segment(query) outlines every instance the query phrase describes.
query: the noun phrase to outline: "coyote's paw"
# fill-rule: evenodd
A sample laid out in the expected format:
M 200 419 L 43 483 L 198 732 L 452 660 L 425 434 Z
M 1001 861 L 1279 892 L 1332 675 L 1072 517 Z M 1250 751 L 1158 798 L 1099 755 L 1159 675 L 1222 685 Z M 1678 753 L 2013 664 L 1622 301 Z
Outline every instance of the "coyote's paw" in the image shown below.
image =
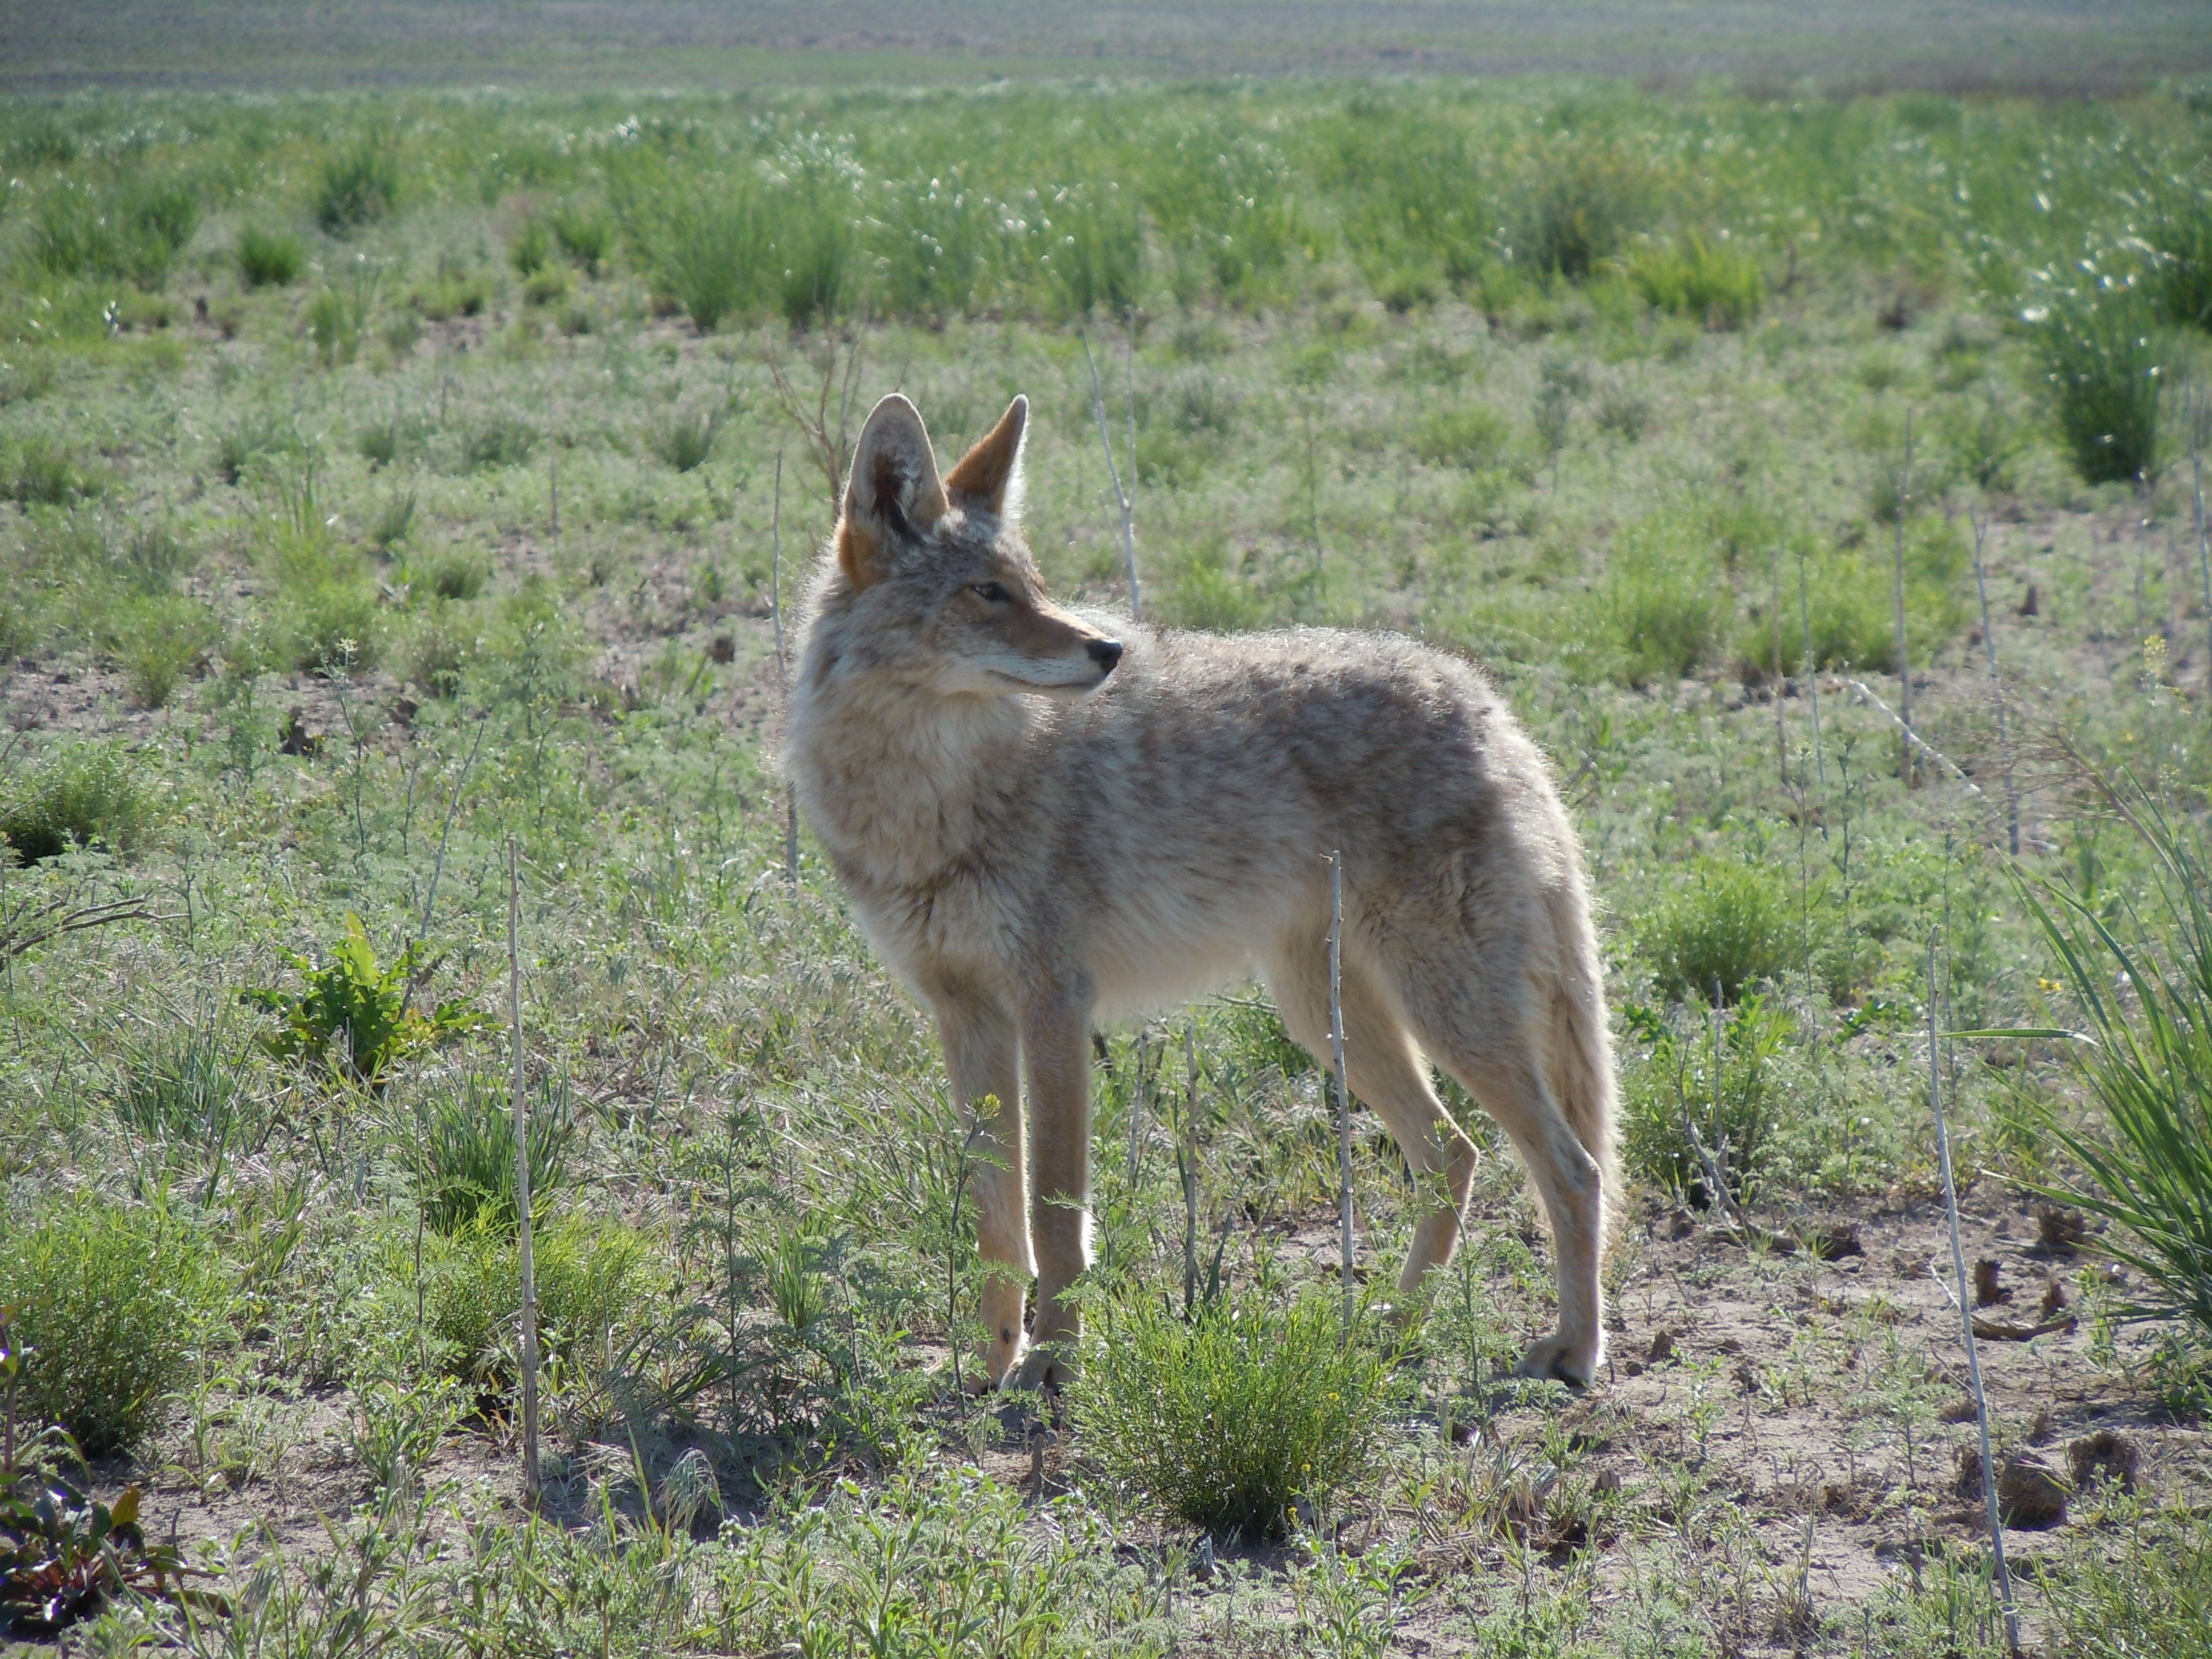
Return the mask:
M 1533 1344 L 1515 1367 L 1515 1376 L 1560 1382 L 1577 1390 L 1588 1389 L 1595 1379 L 1598 1357 L 1595 1351 L 1559 1333 Z
M 1034 1346 L 1027 1353 L 1019 1365 L 1008 1372 L 1000 1387 L 1008 1391 L 1058 1393 L 1075 1379 L 1073 1364 L 1048 1346 Z

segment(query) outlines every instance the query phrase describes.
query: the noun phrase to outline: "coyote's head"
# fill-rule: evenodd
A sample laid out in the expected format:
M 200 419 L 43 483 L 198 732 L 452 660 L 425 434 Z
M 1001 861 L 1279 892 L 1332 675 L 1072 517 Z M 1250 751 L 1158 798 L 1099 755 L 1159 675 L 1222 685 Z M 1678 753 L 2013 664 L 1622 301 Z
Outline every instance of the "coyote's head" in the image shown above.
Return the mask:
M 876 404 L 859 437 L 834 541 L 837 568 L 819 594 L 820 617 L 836 623 L 838 668 L 888 673 L 945 696 L 996 696 L 1016 692 L 1078 696 L 1102 684 L 1122 654 L 1121 642 L 1049 602 L 1020 528 L 1021 462 L 1029 405 L 1017 396 L 999 423 L 942 477 L 921 417 L 907 398 L 893 392 Z

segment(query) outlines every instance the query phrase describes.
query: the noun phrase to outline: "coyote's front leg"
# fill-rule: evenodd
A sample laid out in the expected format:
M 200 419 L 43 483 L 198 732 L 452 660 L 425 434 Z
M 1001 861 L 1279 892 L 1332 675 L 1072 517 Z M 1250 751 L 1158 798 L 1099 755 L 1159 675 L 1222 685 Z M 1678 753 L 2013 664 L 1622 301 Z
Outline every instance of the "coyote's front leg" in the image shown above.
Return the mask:
M 1038 1291 L 1030 1352 L 1018 1375 L 1019 1387 L 1057 1387 L 1071 1378 L 1081 1314 L 1066 1292 L 1090 1263 L 1090 1221 L 1087 1212 L 1090 1133 L 1088 998 L 1063 986 L 1041 990 L 1024 1011 L 1022 1044 L 1030 1088 L 1029 1109 L 1034 1143 L 1034 1188 L 1030 1225 L 1038 1265 Z
M 969 1188 L 975 1202 L 979 1249 L 988 1275 L 981 1297 L 981 1315 L 985 1326 L 981 1386 L 987 1390 L 1009 1380 L 1022 1355 L 1025 1286 L 1037 1274 L 1030 1229 L 1025 1147 L 1018 1071 L 1018 1035 L 1012 1012 L 998 996 L 971 984 L 933 986 L 931 994 L 955 1094 L 969 1120 Z

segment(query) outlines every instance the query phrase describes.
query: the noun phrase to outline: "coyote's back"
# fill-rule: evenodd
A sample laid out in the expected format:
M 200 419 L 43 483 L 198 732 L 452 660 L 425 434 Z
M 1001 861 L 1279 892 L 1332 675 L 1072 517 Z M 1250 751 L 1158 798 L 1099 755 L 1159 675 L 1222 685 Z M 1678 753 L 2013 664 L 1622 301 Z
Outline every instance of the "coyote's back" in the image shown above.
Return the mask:
M 1386 1121 L 1435 1195 L 1401 1279 L 1407 1292 L 1455 1248 L 1475 1152 L 1433 1093 L 1429 1063 L 1449 1072 L 1501 1122 L 1524 1157 L 1551 1217 L 1559 1252 L 1561 1328 L 1528 1355 L 1528 1369 L 1587 1382 L 1601 1356 L 1598 1265 L 1613 1152 L 1613 1083 L 1599 970 L 1578 848 L 1543 758 L 1482 677 L 1464 662 L 1395 636 L 1310 629 L 1230 638 L 1149 631 L 1060 610 L 1046 600 L 1015 518 L 1024 403 L 942 478 L 912 406 L 889 398 L 863 430 L 833 559 L 817 581 L 792 726 L 788 763 L 804 807 L 874 941 L 933 1008 L 957 1090 L 977 1113 L 979 1242 L 1006 1273 L 984 1296 L 992 1376 L 1048 1380 L 1076 1329 L 1066 1289 L 1087 1262 L 1087 1025 L 1094 1015 L 1161 1006 L 1257 969 L 1293 1036 L 1319 1056 L 1328 1051 L 1328 853 L 1342 854 L 1346 900 L 1341 1001 L 1352 1088 Z M 1020 1277 L 1039 1276 L 1036 1323 L 1024 1350 Z M 1027 1124 L 1018 1110 L 1018 1054 L 1028 1082 Z

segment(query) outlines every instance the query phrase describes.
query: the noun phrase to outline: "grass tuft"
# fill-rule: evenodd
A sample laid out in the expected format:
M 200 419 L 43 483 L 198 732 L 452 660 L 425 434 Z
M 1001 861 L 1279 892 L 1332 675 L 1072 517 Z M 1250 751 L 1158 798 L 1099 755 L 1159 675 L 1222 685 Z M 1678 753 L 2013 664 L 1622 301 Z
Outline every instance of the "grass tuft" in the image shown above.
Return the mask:
M 1109 1478 L 1133 1485 L 1160 1511 L 1217 1535 L 1279 1536 L 1291 1525 L 1293 1502 L 1304 1498 L 1318 1507 L 1364 1472 L 1379 1449 L 1389 1395 L 1390 1357 L 1363 1329 L 1346 1340 L 1337 1298 L 1316 1289 L 1285 1305 L 1255 1288 L 1206 1304 L 1188 1321 L 1174 1316 L 1155 1296 L 1139 1293 L 1097 1310 L 1074 1408 L 1084 1443 Z
M 2036 348 L 2056 412 L 2063 443 L 2077 469 L 2088 483 L 2132 482 L 2148 476 L 2156 465 L 2162 352 L 2153 334 L 2158 320 L 2148 295 L 2132 285 L 2113 285 L 2057 296 L 2037 320 Z

